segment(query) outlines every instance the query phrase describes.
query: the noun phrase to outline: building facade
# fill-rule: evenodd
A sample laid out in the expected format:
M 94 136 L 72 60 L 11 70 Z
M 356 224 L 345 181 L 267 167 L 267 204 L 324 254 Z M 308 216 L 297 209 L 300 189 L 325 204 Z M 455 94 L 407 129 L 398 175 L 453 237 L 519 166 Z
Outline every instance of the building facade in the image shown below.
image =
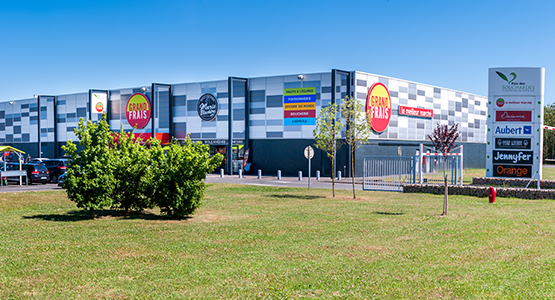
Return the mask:
M 413 155 L 420 143 L 430 144 L 425 135 L 431 133 L 437 123 L 452 125 L 459 122 L 461 144 L 465 145 L 465 168 L 485 168 L 487 104 L 486 97 L 404 80 L 357 71 L 346 71 L 334 69 L 330 72 L 250 78 L 230 77 L 224 80 L 195 83 L 167 84 L 156 83 L 146 86 L 109 90 L 93 90 L 67 95 L 37 95 L 33 98 L 0 102 L 0 143 L 14 146 L 36 157 L 58 157 L 64 154 L 61 148 L 68 140 L 79 141 L 73 132 L 80 119 L 98 121 L 101 116 L 91 104 L 97 95 L 105 95 L 107 101 L 106 110 L 111 130 L 133 130 L 127 119 L 127 102 L 132 95 L 143 94 L 151 102 L 150 120 L 144 128 L 134 130 L 135 134 L 146 138 L 155 136 L 165 142 L 174 138 L 180 140 L 189 135 L 192 140 L 209 144 L 211 153 L 221 152 L 227 156 L 223 167 L 227 173 L 235 173 L 244 166 L 243 161 L 247 154 L 250 172 L 260 169 L 266 174 L 273 174 L 279 170 L 285 175 L 296 175 L 299 170 L 306 174 L 308 167 L 302 149 L 314 143 L 315 119 L 321 108 L 339 102 L 348 95 L 365 103 L 369 89 L 377 82 L 387 87 L 391 100 L 391 114 L 389 124 L 385 130 L 379 133 L 373 132 L 370 140 L 355 153 L 355 172 L 361 175 L 360 163 L 364 155 L 397 155 L 399 146 L 407 155 Z M 326 154 L 317 150 L 312 161 L 313 174 L 319 170 L 323 176 L 331 175 L 330 163 Z M 350 174 L 349 155 L 345 147 L 340 147 L 337 158 L 337 169 Z M 401 113 L 406 108 L 426 110 L 432 113 L 423 117 Z M 210 115 L 207 120 L 202 113 Z

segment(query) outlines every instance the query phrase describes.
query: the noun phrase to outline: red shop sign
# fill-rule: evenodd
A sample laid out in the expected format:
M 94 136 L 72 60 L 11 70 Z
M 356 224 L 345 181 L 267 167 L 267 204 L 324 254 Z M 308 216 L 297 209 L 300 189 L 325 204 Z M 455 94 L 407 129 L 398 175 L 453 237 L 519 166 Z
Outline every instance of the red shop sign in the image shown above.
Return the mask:
M 496 111 L 496 121 L 511 122 L 531 122 L 532 120 L 532 112 L 530 111 Z
M 431 109 L 416 108 L 412 107 L 403 106 L 399 106 L 399 115 L 415 116 L 418 117 L 433 118 L 433 110 Z

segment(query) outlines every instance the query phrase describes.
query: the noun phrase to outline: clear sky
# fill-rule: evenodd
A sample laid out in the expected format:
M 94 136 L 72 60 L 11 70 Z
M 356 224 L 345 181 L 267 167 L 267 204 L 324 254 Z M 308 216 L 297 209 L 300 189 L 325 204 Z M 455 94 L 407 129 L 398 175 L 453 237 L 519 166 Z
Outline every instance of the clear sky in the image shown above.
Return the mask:
M 360 1 L 338 0 L 225 1 L 207 0 L 173 1 L 169 0 L 147 1 L 141 0 L 55 1 L 1 1 L 0 12 L 0 86 L 0 101 L 30 98 L 35 94 L 55 95 L 83 92 L 93 89 L 109 89 L 144 86 L 153 83 L 182 83 L 225 79 L 229 76 L 249 77 L 324 72 L 333 69 L 356 70 L 418 82 L 487 96 L 488 67 L 544 67 L 546 71 L 545 104 L 555 102 L 555 0 L 462 1 L 440 0 L 372 0 Z

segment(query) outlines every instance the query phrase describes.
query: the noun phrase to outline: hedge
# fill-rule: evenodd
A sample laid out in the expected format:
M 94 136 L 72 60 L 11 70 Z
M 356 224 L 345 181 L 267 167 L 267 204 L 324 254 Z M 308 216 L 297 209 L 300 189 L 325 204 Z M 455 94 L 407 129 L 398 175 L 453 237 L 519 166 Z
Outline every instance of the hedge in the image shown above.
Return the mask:
M 540 189 L 510 188 L 500 187 L 496 187 L 497 197 L 510 197 L 524 199 L 555 199 L 555 190 Z M 488 187 L 480 186 L 458 186 L 450 185 L 448 188 L 448 195 L 465 195 L 479 197 L 488 197 Z M 418 184 L 409 184 L 403 186 L 403 193 L 425 193 L 443 195 L 444 193 L 444 185 Z M 544 182 L 542 181 L 542 187 Z

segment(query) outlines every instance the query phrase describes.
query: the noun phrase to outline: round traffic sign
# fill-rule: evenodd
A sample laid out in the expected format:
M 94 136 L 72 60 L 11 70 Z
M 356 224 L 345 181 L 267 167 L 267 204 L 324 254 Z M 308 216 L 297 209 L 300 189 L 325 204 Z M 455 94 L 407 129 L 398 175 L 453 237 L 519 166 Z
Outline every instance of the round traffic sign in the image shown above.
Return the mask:
M 3 151 L 4 156 L 8 156 L 12 153 L 10 151 Z
M 314 150 L 311 146 L 307 146 L 304 150 L 304 154 L 305 158 L 310 159 L 312 159 L 314 155 Z

